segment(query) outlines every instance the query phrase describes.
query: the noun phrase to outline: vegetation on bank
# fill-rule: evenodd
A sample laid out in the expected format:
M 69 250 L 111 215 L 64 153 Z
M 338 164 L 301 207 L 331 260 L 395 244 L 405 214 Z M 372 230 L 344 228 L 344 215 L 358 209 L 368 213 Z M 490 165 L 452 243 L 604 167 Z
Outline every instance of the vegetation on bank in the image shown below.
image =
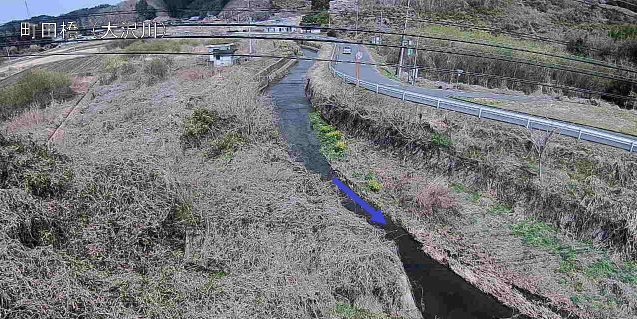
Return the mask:
M 271 105 L 262 97 L 250 73 L 237 66 L 212 85 L 209 80 L 164 81 L 159 85 L 135 85 L 134 78 L 118 77 L 115 84 L 97 84 L 90 105 L 78 105 L 80 115 L 66 122 L 64 139 L 47 145 L 31 139 L 0 134 L 0 229 L 0 318 L 29 318 L 35 313 L 50 318 L 69 318 L 91 313 L 107 317 L 256 317 L 297 318 L 328 313 L 341 318 L 389 318 L 384 314 L 371 312 L 356 306 L 370 301 L 381 306 L 384 312 L 400 312 L 403 308 L 397 282 L 402 273 L 400 260 L 382 234 L 341 206 L 334 186 L 305 171 L 300 165 L 289 160 L 284 145 L 278 142 Z M 130 61 L 122 59 L 107 62 L 105 68 L 119 74 Z M 332 131 L 328 138 L 340 141 L 340 133 Z M 194 145 L 182 149 L 184 140 Z
M 0 89 L 0 120 L 7 120 L 23 112 L 32 105 L 36 105 L 41 108 L 45 107 L 53 100 L 65 100 L 71 98 L 74 94 L 70 87 L 71 83 L 71 78 L 67 73 L 53 72 L 37 69 L 27 71 L 16 83 Z
M 409 30 L 409 33 L 498 45 L 506 48 L 497 48 L 475 44 L 463 43 L 441 40 L 419 39 L 418 48 L 425 49 L 430 47 L 446 52 L 428 52 L 417 56 L 417 64 L 425 69 L 420 71 L 419 75 L 427 79 L 476 85 L 492 88 L 507 88 L 532 93 L 540 90 L 544 93 L 555 93 L 573 96 L 578 96 L 574 91 L 565 90 L 505 79 L 505 78 L 529 80 L 549 85 L 579 88 L 626 96 L 630 94 L 632 88 L 628 82 L 579 73 L 578 71 L 630 79 L 632 74 L 589 63 L 595 56 L 589 54 L 587 41 L 579 40 L 566 48 L 547 43 L 518 39 L 508 35 L 495 35 L 486 31 L 470 30 L 452 26 L 427 25 L 421 28 Z M 385 59 L 385 63 L 393 64 L 398 62 L 398 48 L 375 47 L 376 51 Z M 569 60 L 550 56 L 514 50 L 516 48 L 567 57 Z M 452 70 L 459 69 L 464 71 L 464 75 L 458 76 L 452 72 L 440 72 L 435 69 Z M 627 47 L 625 55 L 615 59 L 626 61 L 634 55 Z M 527 61 L 536 65 L 524 65 L 506 60 L 516 60 Z M 542 65 L 571 69 L 573 72 L 547 68 Z M 398 40 L 398 36 L 383 36 L 385 41 Z M 632 104 L 627 104 L 623 99 L 619 105 L 632 109 Z M 410 64 L 414 62 L 414 55 L 407 58 Z M 618 98 L 602 97 L 619 103 Z M 497 57 L 503 61 L 488 59 L 487 56 Z M 491 76 L 473 76 L 472 74 L 487 74 Z M 610 64 L 602 60 L 594 63 Z M 454 53 L 465 53 L 470 55 L 452 54 Z
M 361 163 L 372 157 L 366 165 L 360 164 L 353 158 L 342 164 L 332 162 L 344 173 L 358 178 L 361 167 L 372 166 L 383 187 L 379 193 L 385 197 L 385 203 L 402 206 L 404 211 L 417 213 L 413 215 L 396 210 L 397 218 L 422 232 L 421 238 L 428 246 L 449 249 L 450 253 L 440 256 L 435 249 L 428 251 L 441 260 L 455 258 L 474 270 L 475 278 L 483 271 L 517 285 L 533 287 L 528 290 L 548 298 L 549 302 L 558 302 L 591 318 L 628 317 L 635 312 L 635 277 L 634 222 L 631 213 L 635 208 L 634 160 L 627 152 L 587 143 L 573 143 L 573 139 L 555 136 L 544 162 L 544 180 L 540 182 L 537 171 L 524 167 L 536 162 L 532 146 L 527 143 L 524 130 L 508 125 L 482 121 L 468 116 L 438 111 L 434 108 L 417 108 L 415 104 L 379 95 L 349 86 L 343 88 L 324 66 L 319 65 L 312 72 L 313 105 L 333 126 L 346 127 L 366 141 L 351 144 L 353 154 L 362 148 L 372 148 L 363 158 L 357 157 Z M 475 260 L 473 253 L 485 254 L 499 261 L 543 258 L 527 277 L 528 268 L 513 263 L 491 270 Z M 428 183 L 438 185 L 416 197 L 422 186 L 412 175 L 400 176 L 399 172 L 409 173 L 406 166 L 419 175 L 442 176 L 449 183 Z M 432 131 L 448 134 L 454 142 L 450 147 L 441 147 L 431 139 Z M 410 197 L 421 198 L 420 203 L 436 203 L 431 211 L 426 205 L 410 206 Z M 516 246 L 515 237 L 522 237 L 521 243 L 533 248 L 531 257 L 525 247 Z M 588 240 L 589 250 L 582 250 L 583 246 L 571 237 Z M 392 161 L 397 162 L 393 171 L 378 163 Z M 556 271 L 544 274 L 540 268 L 547 266 Z M 510 250 L 500 251 L 506 242 L 513 245 Z M 459 194 L 450 196 L 447 184 Z M 475 252 L 467 247 L 474 244 L 480 248 Z M 484 233 L 497 234 L 497 238 L 485 237 Z M 455 205 L 454 200 L 463 202 L 459 207 Z M 330 50 L 322 50 L 321 54 L 329 54 Z M 560 225 L 559 230 L 549 225 Z
M 552 270 L 559 275 L 558 283 L 572 288 L 574 293 L 568 297 L 576 305 L 589 308 L 594 312 L 617 311 L 617 308 L 626 308 L 630 312 L 637 310 L 634 305 L 637 298 L 637 293 L 632 289 L 637 283 L 637 264 L 633 261 L 622 261 L 612 257 L 609 253 L 594 246 L 589 242 L 567 241 L 560 237 L 558 230 L 549 224 L 533 219 L 525 219 L 509 226 L 512 234 L 521 238 L 525 244 L 547 251 L 558 259 L 558 267 Z M 593 284 L 593 289 L 585 288 Z
M 320 143 L 320 152 L 329 160 L 341 159 L 347 155 L 346 148 L 346 144 L 343 138 L 343 134 L 332 126 L 327 124 L 320 116 L 319 113 L 313 112 L 310 115 L 310 121 L 311 127 Z
M 319 25 L 328 24 L 329 22 L 329 15 L 328 11 L 323 11 L 321 12 L 305 15 L 302 18 L 301 25 L 305 24 L 314 25 L 318 24 Z
M 634 72 L 611 69 L 604 65 L 615 65 L 628 70 L 636 70 L 637 39 L 633 38 L 632 21 L 614 11 L 585 6 L 574 1 L 521 3 L 505 1 L 473 2 L 451 1 L 434 5 L 430 0 L 410 5 L 419 18 L 488 28 L 484 30 L 465 28 L 461 26 L 418 23 L 408 26 L 408 33 L 503 46 L 499 48 L 441 40 L 419 39 L 420 49 L 431 48 L 445 52 L 421 52 L 416 63 L 425 68 L 419 75 L 427 79 L 478 85 L 493 88 L 507 88 L 527 93 L 536 92 L 573 96 L 590 97 L 572 90 L 566 90 L 506 79 L 507 78 L 528 80 L 549 85 L 579 88 L 616 95 L 629 96 L 634 89 L 628 81 L 578 73 L 578 69 L 585 72 L 605 75 L 635 81 Z M 393 22 L 405 12 L 391 4 L 407 5 L 404 1 L 390 1 L 381 6 L 367 2 L 364 10 L 385 10 L 391 27 L 399 27 Z M 397 48 L 380 47 L 376 49 L 386 60 L 378 62 L 396 63 L 399 55 Z M 604 98 L 627 109 L 635 108 L 634 101 L 610 96 Z M 377 28 L 377 21 L 368 18 L 360 22 L 370 28 Z M 436 71 L 432 69 L 451 70 L 461 69 L 466 72 L 460 78 L 451 72 Z M 567 59 L 514 50 L 522 49 L 566 57 Z M 382 35 L 384 43 L 397 42 L 398 36 Z M 538 35 L 555 41 L 525 39 L 524 35 Z M 510 59 L 526 61 L 539 65 L 530 65 L 506 61 Z M 558 66 L 575 72 L 551 69 L 546 66 Z M 409 64 L 415 63 L 413 55 L 406 58 Z M 505 61 L 492 60 L 486 57 L 496 57 Z M 342 20 L 352 23 L 351 16 Z M 475 56 L 467 56 L 453 53 L 466 53 Z M 618 23 L 608 25 L 608 20 Z M 468 73 L 485 74 L 473 76 Z M 572 7 L 582 7 L 576 11 Z M 569 23 L 566 29 L 564 23 Z

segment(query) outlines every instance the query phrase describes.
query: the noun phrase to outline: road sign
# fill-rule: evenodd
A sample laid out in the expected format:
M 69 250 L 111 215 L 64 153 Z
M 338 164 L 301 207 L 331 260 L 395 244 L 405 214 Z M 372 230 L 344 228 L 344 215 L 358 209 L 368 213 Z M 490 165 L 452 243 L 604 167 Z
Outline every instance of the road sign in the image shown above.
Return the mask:
M 356 55 L 357 60 L 363 59 L 362 58 L 362 52 L 358 52 Z

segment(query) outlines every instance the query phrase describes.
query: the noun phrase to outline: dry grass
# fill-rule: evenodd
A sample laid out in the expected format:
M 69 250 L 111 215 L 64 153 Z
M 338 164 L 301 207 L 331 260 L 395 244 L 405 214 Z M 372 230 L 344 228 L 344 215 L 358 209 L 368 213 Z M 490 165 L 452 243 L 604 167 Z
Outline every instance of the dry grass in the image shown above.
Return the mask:
M 630 85 L 620 81 L 566 71 L 554 70 L 539 66 L 521 65 L 512 62 L 489 60 L 483 57 L 495 56 L 504 59 L 513 59 L 583 71 L 633 79 L 632 74 L 593 64 L 613 65 L 628 69 L 634 69 L 633 52 L 634 40 L 618 41 L 607 35 L 604 26 L 607 12 L 589 8 L 581 10 L 574 10 L 580 3 L 573 3 L 567 6 L 547 3 L 515 3 L 511 2 L 494 10 L 476 6 L 458 7 L 449 12 L 433 12 L 441 9 L 444 5 L 420 13 L 433 20 L 448 19 L 462 25 L 472 25 L 492 28 L 497 31 L 471 30 L 463 27 L 412 22 L 408 27 L 408 33 L 502 46 L 503 48 L 486 47 L 481 45 L 428 39 L 419 39 L 419 48 L 445 49 L 448 53 L 422 51 L 418 56 L 418 65 L 428 68 L 459 69 L 471 72 L 531 80 L 550 85 L 562 85 L 627 96 L 631 89 Z M 470 76 L 466 74 L 459 79 L 462 83 L 494 88 L 507 88 L 529 94 L 538 90 L 538 85 L 503 80 L 484 76 Z M 524 34 L 537 34 L 537 29 L 542 29 L 542 36 L 564 41 L 583 40 L 585 48 L 583 54 L 577 52 L 570 46 L 555 44 L 545 41 L 521 39 L 513 35 L 501 34 L 497 30 L 515 31 Z M 375 13 L 383 9 L 388 24 L 403 20 L 404 8 L 374 7 Z M 397 63 L 399 49 L 379 47 L 375 49 L 386 59 L 386 63 Z M 451 82 L 452 73 L 420 72 L 422 77 L 432 80 Z M 575 92 L 543 87 L 544 92 L 572 96 L 585 96 Z M 379 23 L 371 17 L 360 23 L 375 30 Z M 397 43 L 399 37 L 383 35 L 384 43 Z M 569 58 L 565 59 L 528 52 L 514 50 L 519 49 L 551 54 Z M 624 107 L 624 99 L 610 98 L 607 99 Z M 449 53 L 468 53 L 476 57 L 458 55 Z M 588 50 L 593 46 L 597 47 L 597 51 Z M 598 20 L 600 25 L 589 23 Z M 582 17 L 585 11 L 590 16 Z M 408 62 L 413 63 L 413 55 Z M 366 34 L 363 40 L 369 40 Z M 539 13 L 537 7 L 543 8 Z M 567 23 L 570 28 L 562 26 Z
M 32 318 L 34 313 L 51 318 L 66 318 L 90 313 L 102 317 L 178 317 L 295 318 L 329 315 L 338 303 L 352 304 L 371 297 L 386 312 L 401 312 L 398 279 L 402 273 L 399 257 L 392 252 L 392 243 L 383 239 L 384 234 L 339 206 L 337 191 L 329 181 L 322 181 L 291 160 L 277 136 L 271 108 L 255 90 L 256 83 L 238 68 L 217 79 L 190 80 L 186 85 L 173 79 L 146 86 L 119 79 L 111 84 L 95 87 L 65 128 L 64 138 L 50 145 L 67 157 L 38 144 L 11 138 L 0 142 L 3 156 L 11 166 L 3 166 L 0 195 L 0 291 L 0 316 L 10 318 Z M 247 141 L 244 145 L 212 160 L 205 156 L 206 146 L 181 150 L 182 121 L 198 107 L 214 112 Z
M 71 79 L 69 75 L 64 73 L 44 71 L 37 69 L 25 72 L 23 76 L 15 83 L 0 89 L 0 119 L 7 120 L 16 115 L 18 115 L 33 104 L 44 106 L 48 105 L 51 101 L 57 99 L 59 100 L 72 98 L 73 94 L 70 88 L 71 83 Z
M 19 130 L 27 130 L 31 128 L 44 122 L 48 122 L 53 120 L 55 116 L 50 110 L 44 109 L 37 105 L 32 105 L 28 110 L 13 118 L 9 120 L 4 123 L 5 129 L 5 133 L 11 134 Z
M 381 193 L 367 193 L 387 214 L 420 235 L 428 252 L 478 286 L 532 316 L 547 317 L 572 312 L 588 318 L 629 317 L 635 313 L 634 282 L 629 279 L 620 285 L 623 290 L 614 295 L 621 302 L 607 301 L 599 289 L 614 275 L 588 276 L 597 267 L 596 260 L 604 260 L 606 251 L 621 257 L 609 269 L 623 269 L 621 265 L 636 256 L 633 244 L 636 235 L 634 198 L 637 185 L 633 183 L 635 160 L 627 152 L 555 136 L 545 162 L 544 182 L 539 183 L 531 147 L 526 141 L 524 129 L 424 107 L 341 85 L 339 80 L 332 78 L 325 64 L 319 64 L 310 72 L 314 106 L 330 124 L 346 133 L 364 139 L 349 143 L 348 162 L 332 161 L 332 165 L 345 174 L 361 174 L 370 169 L 383 174 Z M 571 239 L 590 240 L 592 234 L 601 234 L 592 241 L 592 248 L 585 253 L 575 252 L 573 256 L 584 263 L 575 266 L 571 255 L 563 251 L 534 247 L 528 256 L 529 249 L 508 227 L 530 217 L 559 226 L 560 242 L 576 251 L 583 243 Z M 432 209 L 433 215 L 418 214 L 409 210 L 400 194 L 405 192 L 414 198 L 422 189 L 424 181 L 437 180 L 439 192 L 422 192 L 423 202 L 432 202 L 433 195 L 447 197 L 445 187 L 452 186 L 460 191 L 454 197 L 456 210 Z M 528 297 L 518 293 L 514 286 L 521 287 L 531 293 L 551 298 L 542 302 L 543 310 L 529 304 Z M 453 143 L 437 143 L 433 136 L 448 136 Z M 575 271 L 566 275 L 564 270 L 572 266 Z M 328 56 L 331 52 L 324 48 L 320 56 Z M 547 268 L 561 270 L 547 273 Z M 506 208 L 516 207 L 515 214 Z
M 564 101 L 515 101 L 499 100 L 484 98 L 458 98 L 468 101 L 514 111 L 522 112 L 542 117 L 547 117 L 605 129 L 612 130 L 632 135 L 637 135 L 637 112 L 629 110 L 623 110 L 608 103 L 597 100 L 596 102 L 599 106 L 590 105 L 578 103 L 571 103 Z

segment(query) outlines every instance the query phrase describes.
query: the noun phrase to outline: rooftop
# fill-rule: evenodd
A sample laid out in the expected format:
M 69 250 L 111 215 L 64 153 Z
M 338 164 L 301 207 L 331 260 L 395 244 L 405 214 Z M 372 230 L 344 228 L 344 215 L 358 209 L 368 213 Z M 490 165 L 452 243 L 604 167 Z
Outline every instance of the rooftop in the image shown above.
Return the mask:
M 223 44 L 218 44 L 208 45 L 205 47 L 210 48 L 219 48 L 228 46 L 232 46 L 236 44 L 233 43 L 221 43 Z

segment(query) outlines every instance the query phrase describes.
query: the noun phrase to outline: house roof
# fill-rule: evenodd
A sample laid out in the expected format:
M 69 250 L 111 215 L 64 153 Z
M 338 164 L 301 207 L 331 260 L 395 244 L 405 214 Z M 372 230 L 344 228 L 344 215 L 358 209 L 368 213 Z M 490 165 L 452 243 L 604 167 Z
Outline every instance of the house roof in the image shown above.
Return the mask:
M 210 48 L 219 48 L 227 46 L 232 46 L 236 44 L 233 43 L 221 43 L 223 44 L 218 44 L 208 45 L 205 47 Z
M 262 27 L 268 27 L 272 28 L 279 27 L 288 27 L 297 28 L 300 26 L 296 25 L 286 25 L 280 24 L 282 25 L 265 25 Z

